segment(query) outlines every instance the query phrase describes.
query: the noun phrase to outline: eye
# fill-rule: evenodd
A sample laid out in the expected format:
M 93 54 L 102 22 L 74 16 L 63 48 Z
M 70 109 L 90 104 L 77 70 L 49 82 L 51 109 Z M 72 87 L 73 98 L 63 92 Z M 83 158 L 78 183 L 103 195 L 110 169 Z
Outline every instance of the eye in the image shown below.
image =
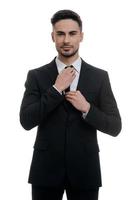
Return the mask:
M 65 34 L 62 32 L 57 32 L 57 35 L 61 36 Z
M 70 32 L 70 34 L 71 36 L 76 35 L 77 35 L 77 32 L 75 31 L 74 31 Z

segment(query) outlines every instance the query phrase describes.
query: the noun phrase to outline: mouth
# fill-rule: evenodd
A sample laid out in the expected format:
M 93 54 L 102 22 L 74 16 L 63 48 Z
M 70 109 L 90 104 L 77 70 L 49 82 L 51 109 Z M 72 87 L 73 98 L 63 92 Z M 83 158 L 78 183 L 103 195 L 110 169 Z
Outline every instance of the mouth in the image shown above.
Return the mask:
M 68 50 L 72 48 L 71 46 L 63 46 L 62 49 L 64 50 Z
M 62 46 L 62 48 L 69 48 L 73 47 L 69 45 L 66 45 Z

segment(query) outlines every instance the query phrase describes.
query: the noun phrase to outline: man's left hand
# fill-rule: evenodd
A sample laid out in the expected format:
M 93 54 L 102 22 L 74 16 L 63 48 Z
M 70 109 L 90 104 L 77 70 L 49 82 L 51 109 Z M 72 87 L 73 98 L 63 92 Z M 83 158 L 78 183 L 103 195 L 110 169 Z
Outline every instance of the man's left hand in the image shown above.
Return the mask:
M 66 100 L 70 102 L 75 108 L 82 112 L 88 112 L 90 109 L 90 104 L 81 93 L 81 92 L 77 90 L 78 91 L 70 91 L 65 94 L 65 96 Z

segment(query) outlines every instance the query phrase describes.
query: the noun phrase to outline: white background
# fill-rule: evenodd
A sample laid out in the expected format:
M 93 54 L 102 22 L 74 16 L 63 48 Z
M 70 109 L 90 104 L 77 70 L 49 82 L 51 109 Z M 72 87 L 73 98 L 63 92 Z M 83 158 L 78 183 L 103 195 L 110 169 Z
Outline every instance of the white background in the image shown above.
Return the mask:
M 31 186 L 27 182 L 28 174 L 31 161 L 34 141 L 36 134 L 36 128 L 28 132 L 23 129 L 19 122 L 19 111 L 24 89 L 24 85 L 28 70 L 44 65 L 53 59 L 57 54 L 54 45 L 51 40 L 51 29 L 50 18 L 57 10 L 64 9 L 71 9 L 79 13 L 83 21 L 84 40 L 81 45 L 80 52 L 80 56 L 87 62 L 100 68 L 107 70 L 109 74 L 113 91 L 117 101 L 122 118 L 123 126 L 122 131 L 119 136 L 114 138 L 98 131 L 98 139 L 99 139 L 103 186 L 100 190 L 99 200 L 105 200 L 134 199 L 133 187 L 134 173 L 134 148 L 133 123 L 134 119 L 133 114 L 133 104 L 134 100 L 133 89 L 134 82 L 133 73 L 134 61 L 133 57 L 134 47 L 134 12 L 133 1 L 129 0 L 96 0 L 80 1 L 70 0 L 62 1 L 64 0 L 55 1 L 51 0 L 47 1 L 43 0 L 5 0 L 0 2 L 0 94 L 1 92 L 0 101 L 0 169 L 0 198 L 4 200 L 10 199 L 19 200 L 31 200 Z M 67 198 L 64 193 L 64 200 Z

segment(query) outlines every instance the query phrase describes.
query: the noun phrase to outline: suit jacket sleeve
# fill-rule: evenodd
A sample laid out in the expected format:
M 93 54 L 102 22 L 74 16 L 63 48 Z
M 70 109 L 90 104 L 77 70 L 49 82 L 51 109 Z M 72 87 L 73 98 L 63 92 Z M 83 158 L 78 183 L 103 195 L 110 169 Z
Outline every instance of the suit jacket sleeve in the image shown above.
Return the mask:
M 101 131 L 108 134 L 113 136 L 117 136 L 121 130 L 121 119 L 117 105 L 116 101 L 113 94 L 110 83 L 108 74 L 106 71 L 105 73 L 102 85 L 100 90 L 99 99 L 99 106 L 97 107 L 93 104 L 91 104 L 91 106 L 90 110 L 86 116 L 84 120 L 89 124 L 91 125 L 100 131 Z
M 34 127 L 38 125 L 44 120 L 45 120 L 50 113 L 62 102 L 64 98 L 55 88 L 51 87 L 46 91 L 42 94 L 41 95 L 40 89 L 37 82 L 35 75 L 35 71 L 34 70 L 30 70 L 28 73 L 26 83 L 25 81 L 25 86 L 26 90 L 25 90 L 21 106 L 20 111 L 20 122 L 24 129 L 29 130 Z

